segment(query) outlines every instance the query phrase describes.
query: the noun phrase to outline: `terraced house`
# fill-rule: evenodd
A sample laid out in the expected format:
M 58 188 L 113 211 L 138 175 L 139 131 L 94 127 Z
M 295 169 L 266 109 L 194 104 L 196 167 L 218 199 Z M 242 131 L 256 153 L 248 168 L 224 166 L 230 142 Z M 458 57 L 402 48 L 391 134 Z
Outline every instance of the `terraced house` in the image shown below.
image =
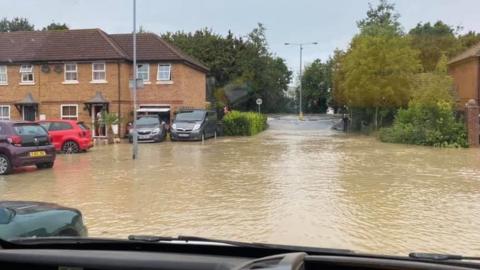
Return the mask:
M 133 49 L 132 34 L 108 34 L 99 29 L 84 29 L 82 30 L 18 32 L 0 33 L 0 119 L 40 120 L 45 119 L 74 119 L 94 125 L 102 109 L 116 113 L 126 120 L 132 120 L 133 110 L 132 96 L 128 81 L 133 78 L 133 66 L 132 61 Z M 138 67 L 137 78 L 143 79 L 144 87 L 138 91 L 138 113 L 163 113 L 168 120 L 174 111 L 183 107 L 202 108 L 206 106 L 206 74 L 208 68 L 152 33 L 137 34 L 137 59 Z

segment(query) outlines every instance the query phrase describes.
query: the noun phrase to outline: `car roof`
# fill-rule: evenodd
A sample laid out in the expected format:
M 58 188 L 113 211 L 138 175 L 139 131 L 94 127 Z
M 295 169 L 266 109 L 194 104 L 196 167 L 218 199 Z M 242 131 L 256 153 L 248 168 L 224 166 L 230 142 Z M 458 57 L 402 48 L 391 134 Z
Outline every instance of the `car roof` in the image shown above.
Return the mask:
M 75 124 L 83 121 L 74 120 L 70 120 L 58 119 L 50 119 L 48 120 L 42 120 L 38 121 L 39 123 L 52 122 L 58 122 L 71 123 L 75 123 Z
M 4 123 L 8 125 L 21 124 L 31 124 L 38 125 L 38 123 L 30 121 L 25 121 L 9 120 L 0 120 L 0 123 Z
M 212 110 L 202 109 L 181 109 L 177 111 L 177 113 L 188 112 L 198 111 L 207 112 L 216 112 Z

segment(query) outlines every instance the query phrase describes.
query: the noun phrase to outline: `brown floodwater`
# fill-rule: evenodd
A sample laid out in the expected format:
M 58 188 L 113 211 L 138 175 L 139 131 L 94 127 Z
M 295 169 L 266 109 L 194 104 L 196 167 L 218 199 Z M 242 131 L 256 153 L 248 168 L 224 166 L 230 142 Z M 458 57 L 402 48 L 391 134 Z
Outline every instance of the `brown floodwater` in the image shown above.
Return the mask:
M 130 234 L 150 234 L 166 236 L 191 235 L 228 239 L 340 248 L 382 253 L 406 254 L 411 251 L 421 251 L 472 254 L 480 255 L 480 149 L 442 149 L 381 143 L 371 137 L 338 133 L 329 129 L 333 119 L 323 116 L 307 117 L 307 121 L 301 122 L 293 116 L 274 116 L 269 119 L 270 129 L 254 137 L 234 138 L 226 137 L 200 142 L 170 142 L 140 145 L 139 159 L 131 161 L 131 144 L 99 145 L 87 153 L 72 155 L 59 155 L 53 169 L 39 171 L 32 167 L 18 170 L 12 175 L 0 177 L 0 199 L 48 201 L 78 208 L 83 212 L 91 236 L 126 237 Z

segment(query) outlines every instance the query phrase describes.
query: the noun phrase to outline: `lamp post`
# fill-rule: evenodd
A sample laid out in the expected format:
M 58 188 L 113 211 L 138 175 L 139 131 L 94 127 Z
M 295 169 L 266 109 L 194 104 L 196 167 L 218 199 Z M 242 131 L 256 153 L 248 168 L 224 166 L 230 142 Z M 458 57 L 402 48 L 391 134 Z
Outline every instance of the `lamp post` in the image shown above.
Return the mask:
M 132 88 L 133 94 L 133 140 L 132 159 L 134 159 L 135 160 L 138 154 L 138 137 L 136 129 L 137 125 L 137 80 L 136 46 L 136 0 L 133 0 L 133 86 Z
M 300 51 L 300 60 L 299 79 L 299 119 L 302 120 L 303 120 L 302 98 L 302 65 L 303 47 L 306 45 L 316 45 L 319 43 L 317 42 L 309 42 L 307 43 L 285 43 L 286 46 L 292 45 L 293 46 L 298 46 Z

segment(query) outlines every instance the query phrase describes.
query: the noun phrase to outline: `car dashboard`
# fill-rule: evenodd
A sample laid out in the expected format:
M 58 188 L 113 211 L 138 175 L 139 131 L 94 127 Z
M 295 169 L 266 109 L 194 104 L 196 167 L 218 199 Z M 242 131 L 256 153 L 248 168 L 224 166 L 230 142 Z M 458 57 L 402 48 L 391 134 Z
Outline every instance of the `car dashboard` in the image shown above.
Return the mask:
M 130 269 L 172 269 L 179 270 L 202 269 L 206 270 L 253 269 L 363 269 L 388 269 L 392 270 L 399 269 L 415 270 L 426 269 L 436 269 L 440 270 L 447 269 L 457 270 L 466 269 L 480 269 L 479 265 L 461 263 L 441 264 L 425 261 L 416 261 L 397 259 L 325 255 L 311 255 L 301 252 L 279 254 L 258 258 L 208 254 L 190 254 L 170 252 L 135 251 L 113 250 L 35 249 L 0 249 L 0 269 L 20 269 L 85 270 Z

